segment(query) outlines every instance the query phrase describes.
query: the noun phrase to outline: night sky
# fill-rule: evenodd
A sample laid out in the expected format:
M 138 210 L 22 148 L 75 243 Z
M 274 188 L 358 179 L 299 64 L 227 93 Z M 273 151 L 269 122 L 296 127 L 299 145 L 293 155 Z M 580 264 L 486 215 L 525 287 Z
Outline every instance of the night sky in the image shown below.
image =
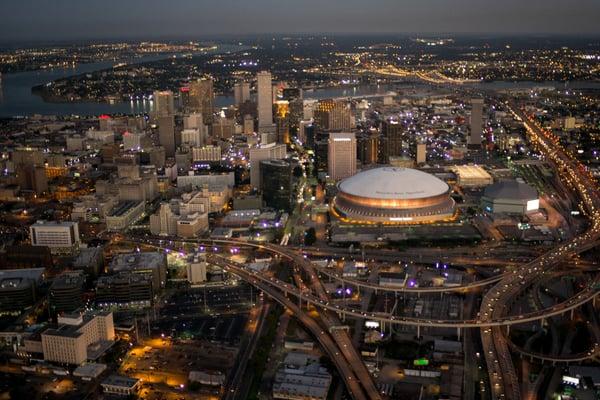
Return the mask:
M 111 38 L 145 38 L 178 37 L 200 38 L 207 35 L 260 33 L 487 33 L 600 34 L 600 0 L 359 0 L 96 0 L 0 0 L 0 41 Z

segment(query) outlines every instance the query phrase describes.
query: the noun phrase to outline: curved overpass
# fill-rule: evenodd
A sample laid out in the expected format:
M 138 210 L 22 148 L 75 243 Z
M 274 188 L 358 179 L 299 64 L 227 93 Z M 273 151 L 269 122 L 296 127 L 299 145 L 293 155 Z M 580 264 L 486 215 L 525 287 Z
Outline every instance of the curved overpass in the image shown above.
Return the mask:
M 264 292 L 268 295 L 280 292 L 296 297 L 299 301 L 311 304 L 318 308 L 357 318 L 373 320 L 383 323 L 412 326 L 448 328 L 480 328 L 513 325 L 537 321 L 553 316 L 560 315 L 577 308 L 595 298 L 599 293 L 596 288 L 600 281 L 600 275 L 575 296 L 552 307 L 516 316 L 489 319 L 447 320 L 432 320 L 410 317 L 397 317 L 379 313 L 363 313 L 333 304 L 314 295 L 302 292 L 297 287 L 274 278 L 265 276 L 255 271 L 249 271 L 243 266 L 216 254 L 209 254 L 207 259 L 218 265 L 224 265 L 223 261 L 227 261 L 225 268 L 231 272 L 268 284 L 269 290 Z
M 506 340 L 511 350 L 525 357 L 539 360 L 543 362 L 549 362 L 553 364 L 566 364 L 580 362 L 593 359 L 600 355 L 600 345 L 595 344 L 590 350 L 581 353 L 569 355 L 549 355 L 538 352 L 527 351 L 516 345 L 506 337 Z

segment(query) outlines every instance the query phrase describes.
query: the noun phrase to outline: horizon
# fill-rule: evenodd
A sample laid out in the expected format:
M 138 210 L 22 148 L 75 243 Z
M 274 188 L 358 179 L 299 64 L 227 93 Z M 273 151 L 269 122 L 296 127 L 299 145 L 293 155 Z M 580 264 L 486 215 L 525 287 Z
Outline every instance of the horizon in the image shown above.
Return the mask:
M 586 41 L 591 40 L 600 40 L 600 32 L 587 34 L 542 32 L 519 33 L 497 32 L 266 32 L 262 33 L 216 34 L 193 35 L 189 36 L 181 35 L 153 35 L 113 37 L 107 36 L 90 37 L 71 39 L 67 38 L 41 39 L 8 39 L 0 38 L 0 46 L 29 45 L 71 45 L 99 43 L 116 43 L 120 42 L 129 43 L 136 43 L 148 41 L 181 42 L 195 41 L 199 42 L 222 41 L 236 41 L 275 38 L 279 39 L 289 37 L 304 37 L 317 36 L 343 38 L 378 38 L 387 39 L 391 38 L 400 39 L 425 38 L 479 39 L 507 39 L 520 40 L 541 38 L 545 39 Z
M 483 34 L 534 35 L 538 34 L 581 35 L 600 35 L 600 27 L 597 23 L 597 17 L 600 13 L 600 3 L 592 0 L 579 0 L 568 2 L 554 0 L 523 2 L 508 0 L 501 3 L 489 1 L 457 0 L 450 3 L 439 0 L 405 1 L 374 0 L 368 4 L 355 0 L 333 0 L 323 3 L 316 0 L 306 0 L 298 2 L 277 2 L 273 0 L 258 0 L 248 3 L 231 0 L 220 1 L 212 0 L 195 1 L 189 0 L 177 0 L 167 3 L 157 0 L 131 0 L 124 4 L 115 0 L 89 1 L 62 0 L 52 4 L 39 0 L 25 0 L 18 3 L 0 4 L 0 13 L 7 17 L 0 29 L 0 35 L 4 42 L 48 40 L 94 40 L 173 37 L 210 37 L 226 35 L 256 35 L 320 33 L 373 35 L 384 34 Z

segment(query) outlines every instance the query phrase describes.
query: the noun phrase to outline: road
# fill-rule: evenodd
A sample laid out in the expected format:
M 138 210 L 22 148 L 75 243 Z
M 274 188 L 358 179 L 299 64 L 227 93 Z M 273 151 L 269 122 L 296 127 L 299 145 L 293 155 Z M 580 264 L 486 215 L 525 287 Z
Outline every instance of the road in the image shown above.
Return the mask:
M 247 363 L 254 353 L 258 340 L 261 335 L 266 317 L 270 310 L 270 303 L 263 303 L 260 308 L 260 310 L 254 322 L 250 321 L 248 322 L 248 326 L 252 326 L 253 330 L 250 334 L 249 342 L 242 350 L 238 356 L 238 361 L 232 374 L 230 374 L 230 380 L 225 387 L 224 400 L 244 399 L 246 396 L 248 388 L 242 386 L 246 372 Z
M 562 180 L 577 193 L 581 201 L 581 205 L 591 222 L 590 228 L 586 231 L 522 267 L 518 268 L 520 272 L 503 279 L 485 294 L 479 311 L 486 321 L 500 318 L 508 310 L 513 299 L 526 288 L 531 286 L 567 257 L 594 246 L 600 236 L 600 214 L 598 210 L 600 199 L 595 181 L 576 160 L 560 147 L 551 133 L 545 131 L 513 104 L 507 107 L 515 118 L 523 122 L 530 140 L 537 145 L 538 149 L 553 166 Z M 508 343 L 500 327 L 481 330 L 482 341 L 490 379 L 492 398 L 497 399 L 507 398 L 516 400 L 522 398 L 517 376 L 511 357 Z

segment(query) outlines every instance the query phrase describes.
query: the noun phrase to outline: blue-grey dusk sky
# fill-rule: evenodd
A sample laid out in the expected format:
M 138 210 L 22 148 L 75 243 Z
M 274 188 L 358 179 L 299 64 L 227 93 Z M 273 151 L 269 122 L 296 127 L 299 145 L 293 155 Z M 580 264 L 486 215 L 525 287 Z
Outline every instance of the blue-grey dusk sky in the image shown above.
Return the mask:
M 200 38 L 205 35 L 260 33 L 305 33 L 309 32 L 354 33 L 516 33 L 600 34 L 600 0 L 353 0 L 95 0 L 0 0 L 0 41 L 109 38 L 134 38 L 172 36 Z

